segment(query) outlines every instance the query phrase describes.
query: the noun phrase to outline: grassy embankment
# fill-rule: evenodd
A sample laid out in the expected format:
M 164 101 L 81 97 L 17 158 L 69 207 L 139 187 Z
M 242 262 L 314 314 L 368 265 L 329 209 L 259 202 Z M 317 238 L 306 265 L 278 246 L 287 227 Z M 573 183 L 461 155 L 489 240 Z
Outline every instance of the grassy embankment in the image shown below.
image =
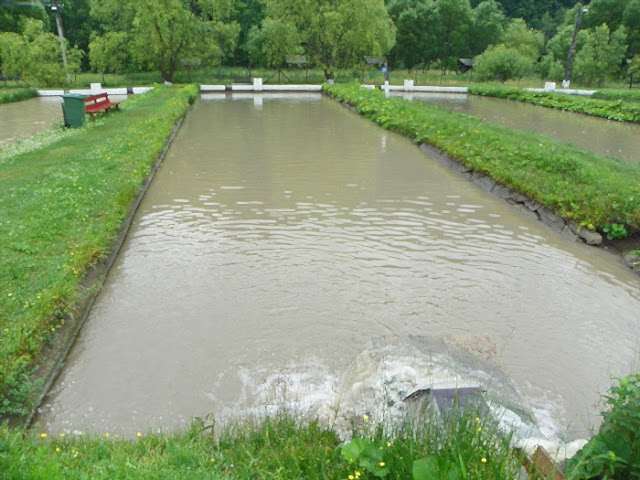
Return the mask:
M 122 111 L 101 118 L 81 129 L 65 131 L 59 127 L 0 150 L 0 255 L 3 265 L 0 271 L 0 417 L 9 415 L 23 417 L 33 405 L 42 383 L 34 380 L 34 372 L 44 361 L 46 347 L 58 345 L 70 332 L 77 319 L 73 308 L 89 294 L 83 286 L 85 276 L 92 266 L 106 257 L 137 194 L 178 118 L 184 114 L 190 101 L 196 94 L 196 88 L 169 89 L 160 87 L 148 94 L 130 99 L 120 105 Z
M 453 415 L 445 422 L 435 421 L 426 423 L 419 429 L 407 428 L 388 435 L 382 432 L 373 421 L 365 417 L 354 431 L 352 442 L 344 444 L 333 429 L 283 414 L 274 418 L 251 422 L 237 423 L 215 436 L 210 425 L 196 420 L 187 432 L 168 434 L 153 434 L 139 433 L 136 439 L 122 439 L 104 434 L 92 437 L 48 437 L 33 431 L 25 436 L 14 430 L 0 429 L 0 471 L 6 480 L 55 479 L 190 479 L 340 479 L 361 480 L 379 478 L 406 480 L 460 479 L 479 480 L 510 480 L 519 478 L 520 461 L 509 445 L 509 435 L 500 434 L 493 424 L 469 412 L 462 416 Z M 544 478 L 535 475 L 531 479 Z
M 525 91 L 519 88 L 492 86 L 469 86 L 469 93 L 485 96 L 515 100 L 527 103 L 605 118 L 607 119 L 627 122 L 640 123 L 640 108 L 632 100 L 640 97 L 634 91 L 628 90 L 626 94 L 620 90 L 615 90 L 616 93 L 600 92 L 597 98 L 592 98 L 576 95 L 569 95 L 561 93 L 541 92 L 535 92 Z
M 30 88 L 11 88 L 9 89 L 0 89 L 0 104 L 5 103 L 15 102 L 35 97 L 38 95 L 36 89 Z
M 629 234 L 640 231 L 640 196 L 637 191 L 640 180 L 640 167 L 601 157 L 568 144 L 555 142 L 545 137 L 527 132 L 513 131 L 496 125 L 488 124 L 474 117 L 451 112 L 423 103 L 414 103 L 396 98 L 386 99 L 382 92 L 364 90 L 356 85 L 335 85 L 325 87 L 329 94 L 356 107 L 364 116 L 386 128 L 400 133 L 419 143 L 430 143 L 453 158 L 463 163 L 471 170 L 486 174 L 501 184 L 547 207 L 563 218 L 587 228 L 619 234 L 623 226 Z

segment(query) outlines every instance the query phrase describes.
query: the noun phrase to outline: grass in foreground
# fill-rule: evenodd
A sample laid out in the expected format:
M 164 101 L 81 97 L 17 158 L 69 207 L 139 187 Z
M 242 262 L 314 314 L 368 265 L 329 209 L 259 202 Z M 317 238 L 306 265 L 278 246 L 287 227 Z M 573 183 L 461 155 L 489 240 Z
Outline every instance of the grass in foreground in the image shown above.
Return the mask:
M 640 231 L 640 196 L 637 191 L 640 180 L 640 168 L 609 158 L 601 157 L 568 144 L 555 142 L 546 137 L 526 132 L 514 131 L 495 125 L 485 123 L 475 117 L 453 113 L 425 103 L 414 103 L 397 98 L 386 99 L 382 92 L 364 90 L 356 85 L 336 85 L 325 87 L 329 94 L 356 107 L 364 116 L 386 128 L 400 133 L 419 143 L 428 143 L 437 147 L 453 158 L 462 162 L 470 169 L 487 175 L 502 184 L 549 208 L 562 217 L 584 227 L 619 236 Z
M 0 254 L 3 264 L 0 274 L 0 415 L 26 415 L 39 385 L 34 385 L 32 374 L 41 361 L 40 355 L 46 346 L 57 342 L 64 325 L 72 316 L 75 303 L 88 293 L 81 287 L 88 268 L 106 256 L 134 199 L 178 118 L 184 114 L 190 100 L 196 93 L 195 86 L 181 89 L 157 88 L 145 95 L 128 100 L 121 105 L 122 111 L 91 123 L 83 129 L 49 133 L 8 148 L 6 152 L 0 151 Z
M 316 422 L 305 422 L 285 414 L 259 421 L 238 423 L 214 437 L 212 425 L 196 420 L 187 432 L 170 434 L 140 434 L 135 440 L 100 437 L 43 437 L 38 432 L 24 436 L 13 430 L 0 430 L 0 471 L 4 472 L 3 479 L 110 479 L 233 479 L 369 479 L 380 478 L 408 480 L 450 479 L 507 480 L 519 478 L 520 462 L 509 445 L 509 437 L 502 434 L 491 424 L 472 414 L 453 415 L 445 422 L 429 421 L 419 428 L 410 428 L 387 435 L 367 420 L 348 443 L 344 444 L 335 431 Z
M 629 93 L 625 95 L 618 93 L 618 95 L 612 94 L 607 95 L 603 93 L 596 97 L 592 98 L 575 95 L 569 95 L 561 93 L 541 92 L 532 92 L 523 90 L 519 88 L 491 86 L 473 86 L 468 89 L 471 94 L 514 100 L 557 109 L 590 115 L 613 120 L 636 123 L 640 123 L 640 110 L 637 104 L 627 100 L 635 98 L 635 93 Z
M 10 89 L 0 89 L 0 104 L 5 103 L 15 102 L 35 97 L 38 95 L 36 89 L 30 88 L 12 88 Z

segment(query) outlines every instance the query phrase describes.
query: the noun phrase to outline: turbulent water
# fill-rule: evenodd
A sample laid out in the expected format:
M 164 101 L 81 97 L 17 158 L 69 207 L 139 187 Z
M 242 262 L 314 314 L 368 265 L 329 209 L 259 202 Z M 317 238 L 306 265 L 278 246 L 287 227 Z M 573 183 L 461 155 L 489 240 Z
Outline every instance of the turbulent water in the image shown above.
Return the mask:
M 606 250 L 572 243 L 440 166 L 405 139 L 382 130 L 320 95 L 268 96 L 205 96 L 190 112 L 137 213 L 131 232 L 59 379 L 41 409 L 40 422 L 51 431 L 132 432 L 185 425 L 193 415 L 215 414 L 220 420 L 247 411 L 267 411 L 285 405 L 332 419 L 367 413 L 378 418 L 413 390 L 432 386 L 483 385 L 492 397 L 506 393 L 538 422 L 542 434 L 572 439 L 583 436 L 597 423 L 601 397 L 613 379 L 638 367 L 640 298 L 637 279 Z M 490 350 L 495 373 L 450 360 L 449 351 L 431 348 L 443 338 L 457 339 L 476 338 L 464 347 L 480 356 Z M 378 402 L 384 392 L 394 394 L 394 402 Z

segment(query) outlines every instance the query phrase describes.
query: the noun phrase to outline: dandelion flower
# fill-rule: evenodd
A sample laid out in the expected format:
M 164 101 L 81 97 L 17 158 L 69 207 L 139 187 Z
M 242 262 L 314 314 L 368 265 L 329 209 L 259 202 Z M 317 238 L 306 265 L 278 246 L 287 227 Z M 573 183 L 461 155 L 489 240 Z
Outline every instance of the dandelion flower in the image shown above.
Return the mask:
M 387 442 L 387 447 L 391 447 L 392 443 L 391 445 L 391 442 Z
M 480 427 L 478 427 L 477 432 L 481 432 L 482 430 L 482 428 Z
M 215 458 L 211 457 L 213 458 L 210 458 L 210 462 L 213 463 L 215 462 Z
M 348 475 L 348 479 L 350 480 L 354 480 L 355 479 L 354 475 Z
M 362 418 L 363 418 L 364 421 L 368 421 L 369 420 L 369 416 L 366 414 L 364 414 Z
M 59 436 L 59 437 L 64 438 L 65 436 L 65 434 L 64 433 L 60 433 Z
M 384 467 L 386 465 L 385 462 L 379 462 L 379 466 L 382 467 Z
M 109 437 L 109 433 L 105 433 L 104 436 L 104 438 L 108 438 Z
M 140 437 L 142 436 L 141 432 L 137 432 L 136 436 L 137 434 L 137 437 L 141 438 Z
M 361 475 L 359 471 L 356 471 L 355 474 L 356 479 L 360 477 L 360 475 Z
M 45 438 L 47 437 L 47 433 L 41 433 L 40 436 L 43 440 Z
M 481 460 L 482 463 L 487 463 L 487 460 L 484 456 Z
M 55 451 L 58 452 L 60 452 L 60 448 L 58 447 L 56 447 Z

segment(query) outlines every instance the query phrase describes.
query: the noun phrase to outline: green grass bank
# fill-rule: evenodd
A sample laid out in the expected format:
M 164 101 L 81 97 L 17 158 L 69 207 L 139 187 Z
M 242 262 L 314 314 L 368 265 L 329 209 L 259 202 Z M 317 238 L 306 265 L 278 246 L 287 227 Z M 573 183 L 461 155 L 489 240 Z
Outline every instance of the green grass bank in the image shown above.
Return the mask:
M 37 96 L 37 90 L 33 88 L 7 88 L 3 89 L 0 89 L 0 104 L 4 103 L 8 103 L 15 102 L 35 97 Z
M 247 479 L 361 480 L 381 478 L 403 480 L 459 479 L 490 480 L 510 480 L 518 478 L 521 463 L 517 453 L 509 445 L 510 437 L 500 432 L 492 423 L 470 412 L 463 415 L 452 415 L 444 421 L 434 421 L 385 433 L 365 416 L 354 429 L 351 440 L 345 444 L 333 429 L 317 422 L 302 420 L 300 416 L 283 414 L 272 418 L 240 421 L 213 434 L 212 422 L 195 419 L 187 432 L 164 434 L 140 432 L 135 439 L 115 438 L 107 432 L 90 437 L 48 436 L 36 431 L 24 435 L 16 430 L 0 428 L 0 471 L 4 480 L 54 479 Z
M 87 288 L 86 278 L 92 267 L 106 258 L 135 199 L 176 122 L 185 112 L 197 94 L 195 85 L 172 89 L 158 86 L 148 94 L 134 97 L 121 104 L 121 111 L 102 117 L 80 129 L 66 131 L 59 127 L 0 150 L 0 257 L 4 260 L 0 273 L 0 416 L 24 417 L 34 405 L 43 384 L 35 373 L 39 366 L 46 372 L 52 351 L 69 338 L 79 320 L 76 306 L 93 292 Z
M 425 103 L 411 102 L 397 98 L 386 98 L 383 92 L 362 89 L 356 85 L 325 86 L 325 91 L 337 99 L 353 106 L 364 116 L 387 129 L 401 133 L 417 143 L 429 143 L 472 170 L 487 175 L 499 183 L 547 207 L 561 217 L 584 228 L 593 229 L 620 238 L 640 231 L 640 196 L 637 191 L 640 180 L 640 168 L 609 158 L 601 157 L 568 144 L 555 142 L 546 137 L 526 132 L 514 131 L 495 125 L 486 123 L 472 116 L 450 112 Z
M 571 95 L 560 93 L 526 91 L 519 88 L 499 86 L 469 86 L 469 93 L 476 95 L 508 99 L 578 113 L 619 121 L 636 123 L 640 123 L 640 106 L 636 103 L 640 97 L 636 91 L 629 90 L 625 91 L 617 90 L 611 92 L 603 91 L 593 98 L 576 95 Z

